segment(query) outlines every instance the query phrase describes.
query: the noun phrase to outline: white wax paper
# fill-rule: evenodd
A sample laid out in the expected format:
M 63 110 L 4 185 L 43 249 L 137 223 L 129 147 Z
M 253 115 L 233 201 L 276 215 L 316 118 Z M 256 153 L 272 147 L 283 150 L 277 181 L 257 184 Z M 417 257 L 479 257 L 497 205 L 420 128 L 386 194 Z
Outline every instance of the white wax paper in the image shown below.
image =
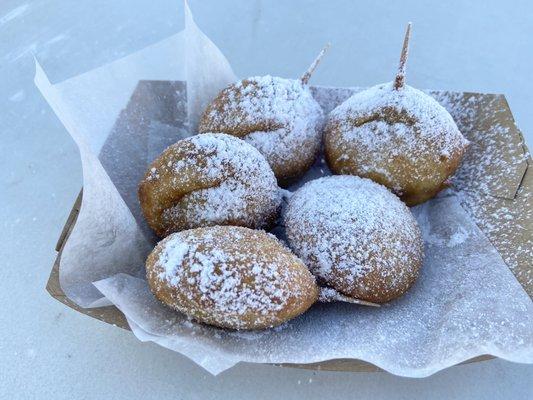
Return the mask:
M 230 332 L 194 323 L 157 302 L 148 289 L 144 276 L 144 260 L 156 241 L 142 218 L 136 195 L 137 185 L 149 162 L 168 145 L 193 132 L 202 109 L 222 87 L 236 79 L 227 61 L 216 47 L 198 28 L 186 7 L 186 30 L 129 56 L 58 84 L 51 84 L 37 62 L 35 83 L 79 146 L 82 161 L 84 193 L 78 220 L 63 250 L 60 268 L 60 284 L 67 296 L 82 307 L 95 307 L 113 303 L 125 314 L 135 335 L 141 340 L 150 340 L 187 356 L 215 375 L 240 361 L 282 363 L 308 363 L 337 358 L 355 358 L 370 362 L 395 374 L 416 377 L 425 376 L 478 355 L 489 354 L 520 362 L 533 362 L 533 305 L 497 252 L 463 210 L 455 197 L 444 197 L 430 201 L 414 210 L 424 234 L 426 255 L 420 278 L 407 295 L 378 309 L 343 303 L 317 304 L 306 314 L 275 329 L 258 332 Z M 314 94 L 327 112 L 354 91 L 349 89 L 314 88 Z M 323 161 L 319 159 L 304 180 L 329 173 Z M 283 236 L 282 226 L 276 232 Z
M 79 147 L 83 170 L 83 199 L 77 222 L 63 250 L 60 273 L 61 287 L 67 296 L 82 307 L 94 307 L 110 304 L 91 283 L 119 272 L 139 274 L 147 254 L 153 247 L 154 238 L 142 217 L 137 199 L 137 186 L 149 163 L 166 147 L 189 133 L 186 115 L 180 114 L 180 109 L 190 103 L 202 108 L 225 86 L 236 79 L 227 61 L 220 51 L 196 26 L 189 9 L 186 4 L 186 23 L 184 31 L 121 59 L 57 84 L 51 84 L 36 60 L 35 83 Z M 182 81 L 187 82 L 186 88 L 176 96 L 176 108 L 148 122 L 141 111 L 132 119 L 116 123 L 141 80 Z M 151 88 L 144 94 L 154 96 L 146 101 L 157 105 L 159 93 Z M 192 110 L 191 119 L 197 119 L 200 111 Z

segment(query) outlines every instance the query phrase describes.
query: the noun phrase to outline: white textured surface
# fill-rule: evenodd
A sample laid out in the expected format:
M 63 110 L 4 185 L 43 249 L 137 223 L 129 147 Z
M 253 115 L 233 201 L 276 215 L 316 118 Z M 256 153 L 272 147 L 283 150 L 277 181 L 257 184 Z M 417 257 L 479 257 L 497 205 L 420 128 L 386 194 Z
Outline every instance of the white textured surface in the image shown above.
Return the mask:
M 532 391 L 533 367 L 493 361 L 454 368 L 423 380 L 408 380 L 384 374 L 359 374 L 304 371 L 243 364 L 214 379 L 183 357 L 152 345 L 139 343 L 132 335 L 81 315 L 52 300 L 43 289 L 55 254 L 53 246 L 80 187 L 81 173 L 75 146 L 33 85 L 33 51 L 56 82 L 134 51 L 182 29 L 182 6 L 175 0 L 155 2 L 127 1 L 79 1 L 74 8 L 70 2 L 46 1 L 31 3 L 20 1 L 3 1 L 0 7 L 0 32 L 6 40 L 0 41 L 0 111 L 3 121 L 0 164 L 0 219 L 3 229 L 0 301 L 4 306 L 0 312 L 0 355 L 4 365 L 0 372 L 0 395 L 9 398 L 101 398 L 111 395 L 132 399 L 157 393 L 160 398 L 274 398 L 351 397 L 357 392 L 361 398 L 530 398 Z M 295 2 L 228 1 L 223 4 L 215 1 L 191 1 L 197 22 L 231 60 L 238 76 L 269 74 L 297 77 L 324 42 L 331 41 L 334 47 L 317 71 L 312 83 L 340 86 L 347 85 L 366 86 L 393 78 L 405 22 L 412 19 L 414 28 L 407 82 L 417 87 L 505 93 L 521 127 L 532 144 L 533 114 L 529 113 L 533 97 L 531 38 L 533 31 L 530 21 L 533 6 L 526 2 L 481 1 L 467 5 L 407 1 L 393 5 L 388 2 Z

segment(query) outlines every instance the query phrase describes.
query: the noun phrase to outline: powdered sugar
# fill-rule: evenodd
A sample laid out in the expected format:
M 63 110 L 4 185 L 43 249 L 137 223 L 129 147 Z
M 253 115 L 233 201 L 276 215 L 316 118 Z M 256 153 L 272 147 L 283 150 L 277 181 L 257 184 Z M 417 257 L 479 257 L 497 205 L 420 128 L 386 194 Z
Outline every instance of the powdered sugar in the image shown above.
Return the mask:
M 460 230 L 452 234 L 447 244 L 448 247 L 454 247 L 460 244 L 465 242 L 469 237 L 470 236 L 468 232 L 463 229 L 460 229 Z
M 531 196 L 532 180 L 528 167 L 532 162 L 505 98 L 501 95 L 439 91 L 423 91 L 432 97 L 450 113 L 459 129 L 470 143 L 469 148 L 456 173 L 451 179 L 453 189 L 441 192 L 442 196 L 456 194 L 465 209 L 498 250 L 506 263 L 529 294 L 532 294 L 533 271 L 529 266 L 533 257 L 533 235 L 529 234 L 533 216 L 531 205 Z M 355 94 L 365 89 L 359 88 L 334 88 L 314 87 L 311 92 L 326 112 L 334 109 Z M 323 163 L 313 168 L 308 175 L 316 176 L 314 169 L 323 168 Z
M 260 231 L 254 231 L 244 228 L 215 226 L 215 227 L 178 232 L 170 236 L 160 243 L 157 248 L 161 249 L 155 268 L 160 283 L 175 288 L 180 292 L 180 296 L 186 298 L 193 303 L 198 302 L 206 314 L 212 313 L 220 324 L 238 326 L 242 323 L 241 317 L 251 312 L 258 317 L 257 323 L 269 317 L 270 313 L 282 310 L 286 307 L 289 301 L 304 295 L 299 286 L 290 284 L 298 273 L 286 267 L 288 260 L 288 252 L 274 236 Z M 279 251 L 267 254 L 262 250 L 257 248 L 260 240 L 269 246 L 275 245 Z M 191 311 L 184 309 L 182 303 L 178 301 L 173 305 L 187 314 Z M 306 270 L 302 263 L 301 269 Z
M 516 190 L 526 169 L 526 161 L 529 156 L 517 141 L 515 132 L 517 128 L 512 119 L 512 115 L 508 110 L 506 100 L 501 96 L 495 96 L 488 100 L 486 95 L 478 94 L 470 94 L 466 96 L 456 93 L 438 92 L 432 94 L 448 109 L 460 128 L 470 140 L 471 146 L 454 178 L 454 186 L 463 190 L 475 191 L 480 195 L 490 195 L 507 198 L 514 198 Z M 508 183 L 514 175 L 515 186 Z
M 365 173 L 378 172 L 376 168 L 387 165 L 400 158 L 416 166 L 420 159 L 440 163 L 463 149 L 468 142 L 460 133 L 452 117 L 436 100 L 421 91 L 407 85 L 396 91 L 391 83 L 385 83 L 370 88 L 355 94 L 331 112 L 328 125 L 338 125 L 341 143 L 337 144 L 341 148 L 356 148 L 359 155 L 357 159 L 358 168 Z M 415 169 L 413 179 L 426 179 L 432 171 L 424 169 L 420 170 Z
M 369 274 L 375 274 L 383 276 L 392 289 L 400 282 L 411 279 L 421 256 L 421 245 L 420 232 L 414 219 L 407 207 L 395 196 L 384 187 L 369 180 L 351 176 L 334 176 L 315 180 L 307 183 L 292 196 L 284 217 L 288 240 L 291 247 L 304 261 L 316 275 L 327 282 L 341 278 L 349 285 L 359 282 L 361 278 Z
M 181 192 L 181 197 L 175 200 L 174 205 L 162 211 L 162 220 L 169 226 L 173 226 L 176 221 L 184 221 L 179 226 L 192 227 L 203 225 L 225 224 L 231 222 L 252 227 L 262 227 L 272 222 L 275 217 L 281 201 L 281 195 L 273 173 L 263 156 L 251 146 L 232 136 L 221 134 L 203 134 L 185 139 L 172 146 L 164 153 L 165 161 L 159 163 L 157 168 L 151 168 L 147 181 L 157 181 L 162 176 L 171 177 L 154 190 L 164 192 L 175 190 Z
M 301 159 L 312 161 L 319 150 L 323 117 L 323 113 L 320 107 L 311 94 L 307 86 L 300 81 L 268 76 L 249 78 L 229 86 L 219 96 L 220 101 L 215 100 L 214 104 L 207 109 L 203 117 L 199 128 L 201 132 L 212 131 L 219 131 L 229 133 L 240 137 L 258 149 L 266 158 L 275 171 L 279 169 L 288 168 L 287 165 Z
M 531 206 L 531 192 L 532 184 L 531 173 L 528 169 L 532 164 L 530 154 L 526 151 L 524 141 L 517 127 L 504 97 L 500 95 L 467 94 L 443 92 L 431 92 L 450 112 L 460 128 L 471 142 L 471 146 L 453 180 L 453 191 L 465 209 L 487 236 L 498 250 L 508 266 L 531 296 L 533 284 L 533 271 L 530 267 L 533 256 L 533 237 L 531 230 L 533 219 L 533 210 Z
M 101 297 L 98 291 L 96 298 L 85 290 L 96 279 L 109 278 L 96 284 L 102 293 L 123 311 L 140 340 L 151 340 L 180 352 L 216 374 L 240 361 L 306 363 L 336 358 L 357 358 L 373 363 L 394 373 L 410 376 L 424 376 L 480 354 L 492 354 L 514 361 L 531 362 L 532 304 L 480 232 L 458 246 L 443 250 L 430 245 L 421 278 L 408 294 L 393 304 L 376 310 L 342 304 L 316 306 L 302 318 L 294 321 L 280 331 L 262 331 L 259 341 L 244 340 L 227 332 L 187 322 L 183 315 L 167 309 L 153 298 L 144 280 L 134 278 L 129 267 L 138 265 L 144 251 L 136 238 L 141 235 L 133 218 L 124 212 L 124 201 L 132 208 L 135 202 L 125 196 L 123 201 L 115 192 L 124 193 L 123 181 L 113 180 L 112 169 L 125 170 L 123 154 L 135 159 L 132 168 L 144 172 L 146 165 L 135 158 L 136 153 L 145 156 L 146 131 L 139 129 L 117 139 L 108 154 L 110 162 L 104 165 L 113 183 L 108 178 L 95 156 L 80 143 L 84 172 L 85 193 L 81 212 L 61 259 L 62 287 L 70 298 L 83 305 Z M 181 44 L 202 43 L 178 37 L 177 45 L 156 48 L 128 59 L 53 86 L 37 75 L 36 82 L 61 119 L 70 122 L 67 127 L 76 140 L 81 136 L 92 143 L 108 132 L 100 122 L 113 119 L 140 77 L 153 66 L 163 67 L 162 79 L 176 79 L 176 65 L 159 61 L 180 59 Z M 452 198 L 434 200 L 423 205 L 431 208 L 432 224 L 435 231 L 455 232 L 458 226 L 474 225 Z M 207 81 L 197 74 L 187 82 L 187 88 L 216 80 L 220 64 L 228 65 L 220 53 L 209 56 L 210 46 L 197 46 L 206 56 L 193 58 L 204 67 L 200 71 L 212 74 Z M 144 120 L 160 119 L 162 108 L 150 109 L 139 107 L 146 97 L 137 93 L 131 100 L 133 114 Z M 169 94 L 176 89 L 168 82 L 159 81 Z M 335 89 L 321 90 L 325 97 L 335 98 Z M 174 110 L 176 104 L 168 101 L 166 110 Z M 519 254 L 521 249 L 509 247 L 509 252 Z M 135 187 L 139 180 L 137 175 L 130 187 Z M 106 88 L 102 93 L 95 93 L 95 88 Z M 126 116 L 121 112 L 118 127 Z M 508 207 L 509 213 L 519 212 Z
M 170 279 L 177 273 L 176 269 L 182 264 L 184 258 L 187 254 L 189 252 L 189 248 L 186 243 L 181 241 L 175 240 L 173 241 L 168 241 L 166 245 L 161 252 L 159 260 L 160 264 L 164 266 L 164 271 L 160 275 L 161 279 L 162 278 L 166 277 Z
M 451 198 L 435 199 L 415 208 L 416 215 L 425 214 L 426 222 L 420 221 L 432 237 L 447 242 L 452 234 L 463 228 L 472 233 L 469 239 L 454 247 L 449 248 L 427 243 L 426 256 L 419 280 L 405 296 L 380 308 L 361 307 L 344 303 L 318 304 L 301 317 L 290 321 L 278 329 L 242 333 L 216 329 L 200 324 L 190 324 L 184 315 L 168 309 L 155 300 L 144 281 L 122 274 L 97 283 L 97 287 L 127 315 L 135 334 L 143 340 L 151 340 L 185 355 L 213 373 L 218 373 L 241 361 L 271 363 L 309 363 L 339 358 L 365 360 L 400 376 L 423 377 L 481 354 L 491 354 L 518 362 L 531 362 L 533 337 L 532 303 L 502 262 L 500 257 L 455 199 Z

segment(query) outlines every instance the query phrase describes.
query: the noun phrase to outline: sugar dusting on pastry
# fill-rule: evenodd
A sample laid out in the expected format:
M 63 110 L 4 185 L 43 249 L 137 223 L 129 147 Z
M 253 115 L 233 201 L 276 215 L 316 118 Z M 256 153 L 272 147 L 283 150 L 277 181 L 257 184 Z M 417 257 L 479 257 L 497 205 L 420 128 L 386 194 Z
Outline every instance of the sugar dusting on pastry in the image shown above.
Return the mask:
M 323 120 L 323 112 L 306 85 L 299 80 L 285 79 L 266 75 L 262 77 L 252 77 L 236 83 L 223 90 L 215 101 L 206 109 L 199 126 L 200 132 L 223 132 L 240 137 L 258 149 L 264 156 L 277 174 L 288 175 L 281 178 L 288 178 L 301 174 L 310 166 L 319 150 L 321 139 L 321 131 Z M 299 166 L 298 162 L 310 165 Z
M 326 129 L 326 151 L 332 168 L 338 173 L 354 174 L 372 178 L 389 187 L 401 196 L 405 194 L 413 198 L 418 196 L 416 186 L 422 186 L 430 192 L 426 197 L 431 197 L 431 191 L 436 192 L 458 163 L 468 143 L 459 130 L 450 114 L 434 99 L 421 91 L 406 85 L 399 89 L 394 89 L 393 82 L 373 86 L 355 94 L 331 112 Z M 413 205 L 421 201 L 412 199 Z
M 148 275 L 155 294 L 165 289 L 170 294 L 172 301 L 166 300 L 167 304 L 189 315 L 195 316 L 205 322 L 227 327 L 244 328 L 278 325 L 277 314 L 293 307 L 299 300 L 311 296 L 309 305 L 313 303 L 316 290 L 314 280 L 303 264 L 275 237 L 262 231 L 256 231 L 245 228 L 216 226 L 179 232 L 168 237 L 159 244 L 156 249 L 157 258 L 148 261 Z M 254 315 L 254 320 L 249 322 L 250 313 Z M 201 311 L 196 315 L 197 308 Z
M 211 301 L 215 309 L 226 312 L 231 311 L 242 314 L 249 308 L 257 309 L 261 313 L 266 313 L 270 310 L 279 310 L 286 304 L 289 294 L 287 290 L 276 284 L 282 279 L 274 264 L 260 260 L 251 253 L 246 255 L 230 253 L 224 250 L 224 244 L 219 241 L 238 240 L 235 235 L 222 237 L 204 236 L 202 240 L 202 247 L 209 247 L 202 250 L 193 236 L 188 236 L 181 234 L 176 234 L 167 243 L 158 261 L 163 268 L 160 278 L 167 279 L 172 285 L 184 287 L 188 284 L 196 284 L 202 295 L 201 300 Z M 241 269 L 247 270 L 252 276 L 254 286 L 251 288 L 243 282 L 243 276 L 239 276 L 238 271 L 233 269 L 233 265 L 237 265 Z M 183 267 L 184 263 L 190 265 L 190 270 L 186 271 Z M 181 253 L 183 249 L 187 250 Z
M 196 227 L 202 225 L 231 224 L 260 228 L 269 224 L 275 217 L 281 201 L 281 195 L 273 173 L 263 156 L 255 149 L 241 140 L 225 134 L 203 134 L 184 139 L 171 146 L 153 163 L 141 185 L 142 189 L 151 201 L 140 201 L 146 208 L 153 204 L 161 208 L 156 214 L 158 224 L 163 226 L 167 233 L 177 230 Z M 160 199 L 165 199 L 165 204 L 161 205 Z M 175 191 L 175 196 L 170 195 Z
M 278 188 L 274 183 L 273 174 L 271 170 L 259 154 L 226 135 L 204 135 L 194 136 L 193 142 L 203 151 L 213 156 L 208 157 L 206 165 L 198 165 L 193 158 L 185 158 L 173 167 L 177 172 L 195 167 L 200 169 L 200 173 L 219 182 L 217 186 L 198 190 L 188 195 L 187 207 L 183 210 L 169 209 L 169 218 L 176 212 L 185 212 L 187 219 L 194 220 L 199 225 L 224 219 L 238 219 L 244 217 L 251 227 L 263 227 L 264 223 L 257 223 L 253 214 L 249 212 L 250 205 L 248 198 L 261 198 L 263 203 L 263 209 L 270 210 L 276 210 L 279 206 L 281 199 L 281 194 Z M 259 211 L 262 215 L 269 212 Z M 259 208 L 254 203 L 255 211 Z
M 417 276 L 422 256 L 422 243 L 419 229 L 409 209 L 395 196 L 384 187 L 369 180 L 351 176 L 333 176 L 310 181 L 291 196 L 284 218 L 289 245 L 304 261 L 314 274 L 336 289 L 348 295 L 366 300 L 379 302 L 381 298 L 395 297 L 407 289 Z M 376 287 L 366 278 L 372 276 Z
M 459 131 L 451 115 L 434 99 L 421 91 L 405 84 L 400 90 L 394 90 L 392 82 L 378 85 L 362 91 L 353 96 L 332 112 L 330 118 L 340 123 L 343 128 L 343 135 L 346 141 L 356 140 L 358 145 L 362 147 L 362 152 L 368 151 L 377 157 L 388 157 L 398 155 L 410 158 L 426 158 L 431 157 L 437 161 L 442 156 L 449 156 L 455 149 L 465 146 L 468 142 Z M 388 119 L 387 109 L 396 109 L 399 115 Z M 400 144 L 394 148 L 389 147 L 391 143 Z

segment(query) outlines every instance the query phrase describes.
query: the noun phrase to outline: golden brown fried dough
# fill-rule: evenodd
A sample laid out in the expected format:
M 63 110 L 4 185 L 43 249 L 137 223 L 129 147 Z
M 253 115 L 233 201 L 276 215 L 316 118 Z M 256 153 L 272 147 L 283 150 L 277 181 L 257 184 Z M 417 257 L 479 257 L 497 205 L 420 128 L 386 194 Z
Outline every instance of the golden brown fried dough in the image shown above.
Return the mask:
M 265 159 L 254 147 L 235 137 L 223 134 L 203 134 L 184 139 L 166 149 L 150 166 L 139 186 L 139 199 L 145 218 L 157 235 L 163 237 L 173 232 L 202 226 L 219 225 L 236 225 L 254 228 L 262 228 L 271 225 L 277 217 L 281 201 L 280 193 L 273 173 Z
M 321 282 L 350 297 L 377 303 L 387 302 L 405 293 L 417 278 L 423 255 L 423 244 L 419 228 L 409 209 L 393 194 L 384 187 L 367 179 L 351 176 L 330 176 L 309 182 L 293 194 L 289 201 L 284 220 L 289 246 L 304 262 Z
M 230 226 L 215 226 L 188 230 L 172 234 L 160 242 L 149 256 L 146 263 L 147 277 L 151 290 L 160 301 L 200 322 L 220 327 L 234 329 L 262 329 L 276 326 L 305 312 L 318 299 L 318 289 L 314 278 L 301 261 L 275 237 L 262 231 Z
M 329 167 L 335 174 L 350 174 L 369 178 L 390 188 L 408 205 L 416 205 L 433 197 L 442 189 L 447 186 L 447 178 L 453 174 L 459 165 L 468 143 L 459 131 L 452 117 L 438 102 L 428 95 L 405 84 L 405 71 L 411 27 L 408 23 L 403 45 L 398 72 L 394 82 L 378 85 L 354 95 L 331 112 L 325 130 L 325 152 Z
M 409 205 L 419 204 L 435 196 L 446 184 L 446 179 L 455 172 L 467 147 L 467 141 L 461 134 L 449 113 L 435 100 L 421 91 L 408 86 L 395 90 L 392 83 L 377 86 L 356 94 L 331 112 L 325 130 L 325 152 L 329 167 L 335 174 L 348 174 L 369 178 L 388 187 Z
M 221 132 L 241 138 L 259 150 L 265 157 L 272 168 L 280 185 L 284 186 L 305 173 L 313 163 L 320 149 L 323 120 L 323 113 L 320 106 L 314 99 L 307 85 L 300 80 L 293 80 L 267 76 L 262 77 L 252 77 L 230 85 L 222 91 L 204 111 L 199 124 L 199 132 Z

